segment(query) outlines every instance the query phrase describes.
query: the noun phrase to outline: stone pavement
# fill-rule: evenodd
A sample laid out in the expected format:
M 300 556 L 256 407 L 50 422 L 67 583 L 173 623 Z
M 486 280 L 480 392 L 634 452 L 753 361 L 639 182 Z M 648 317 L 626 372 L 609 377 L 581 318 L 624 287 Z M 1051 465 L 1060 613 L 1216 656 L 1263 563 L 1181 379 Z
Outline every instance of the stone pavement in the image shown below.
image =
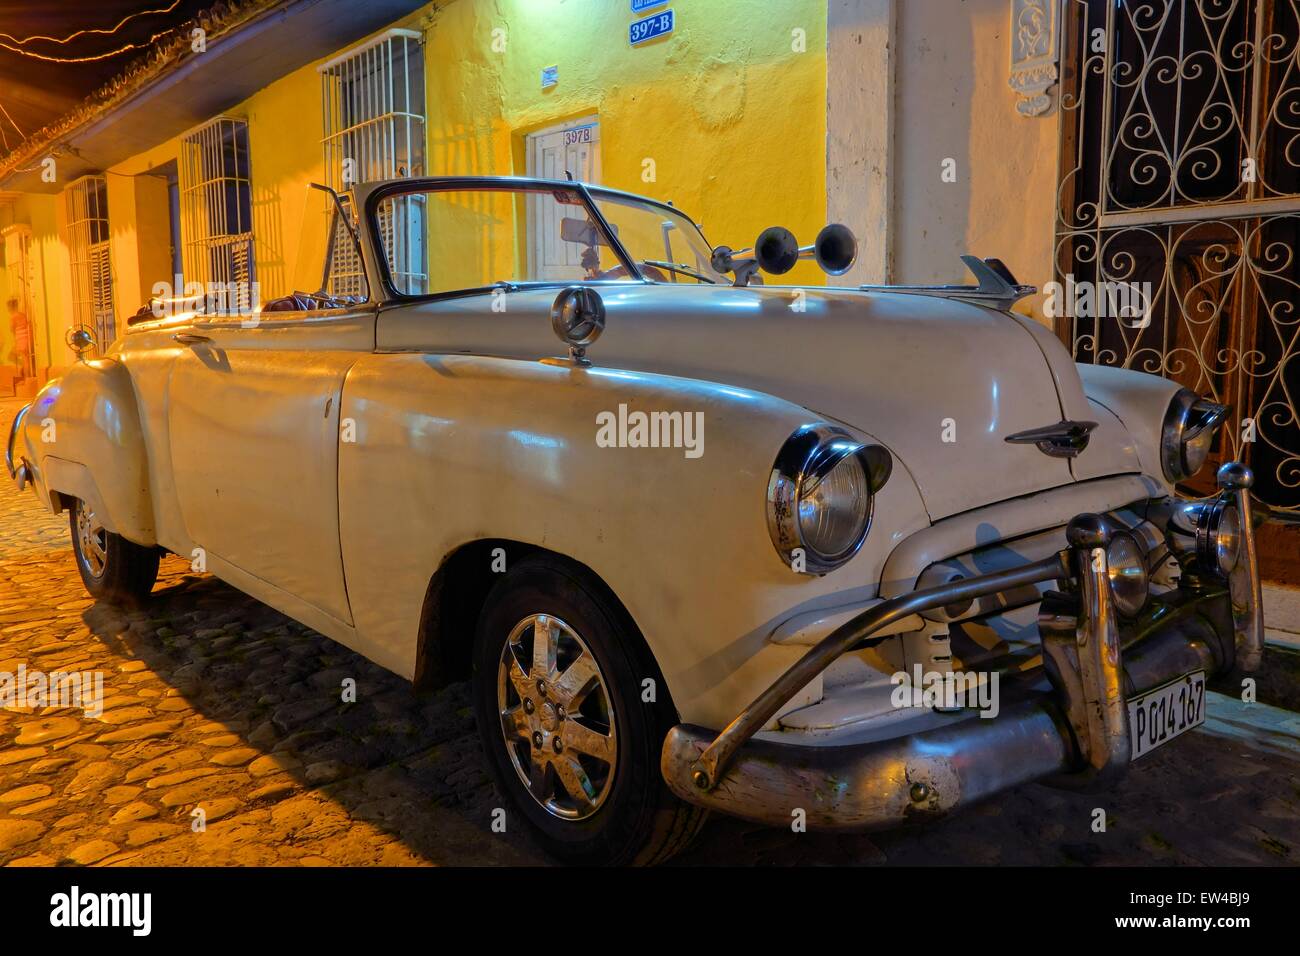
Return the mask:
M 72 708 L 0 709 L 0 863 L 12 865 L 476 865 L 545 863 L 519 827 L 492 833 L 492 810 L 498 806 L 474 732 L 467 685 L 418 696 L 407 683 L 172 556 L 164 559 L 155 593 L 146 610 L 123 612 L 88 600 L 72 560 L 66 519 L 45 514 L 29 491 L 19 494 L 5 474 L 0 481 L 0 671 L 102 671 L 105 710 L 96 718 Z M 715 818 L 695 847 L 672 864 L 1300 864 L 1300 717 L 1263 704 L 1248 706 L 1214 695 L 1211 725 L 1144 758 L 1112 794 L 1087 796 L 1031 785 L 936 825 L 865 836 L 799 834 Z M 357 681 L 357 703 L 340 701 L 340 682 L 349 676 Z M 0 401 L 1 437 L 19 403 Z M 1092 833 L 1093 809 L 1106 810 L 1107 833 Z M 191 829 L 198 809 L 206 815 L 203 833 Z

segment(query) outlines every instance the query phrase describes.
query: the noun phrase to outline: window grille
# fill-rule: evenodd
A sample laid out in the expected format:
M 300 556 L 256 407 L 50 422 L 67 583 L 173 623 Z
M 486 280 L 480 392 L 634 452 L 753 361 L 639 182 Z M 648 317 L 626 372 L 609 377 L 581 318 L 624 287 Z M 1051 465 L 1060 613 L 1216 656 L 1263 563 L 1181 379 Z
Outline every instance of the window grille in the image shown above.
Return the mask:
M 1150 312 L 1141 323 L 1127 323 L 1100 316 L 1066 316 L 1058 329 L 1078 360 L 1162 374 L 1234 408 L 1233 421 L 1219 438 L 1212 460 L 1243 457 L 1256 473 L 1255 491 L 1279 516 L 1300 517 L 1300 341 L 1296 312 L 1300 286 L 1300 123 L 1300 4 L 1293 0 L 1242 0 L 1192 3 L 1181 0 L 1067 0 L 1063 8 L 1062 157 L 1057 199 L 1056 268 L 1058 280 L 1150 284 Z M 1204 492 L 1212 490 L 1212 468 L 1201 475 Z
M 181 145 L 180 180 L 184 278 L 187 284 L 196 282 L 219 291 L 208 303 L 218 311 L 250 311 L 256 304 L 253 297 L 254 265 L 248 135 L 247 123 L 222 116 L 185 135 Z
M 76 180 L 65 190 L 66 242 L 69 253 L 74 324 L 92 330 L 96 338 L 96 351 L 101 354 L 116 337 L 109 244 L 107 181 L 104 175 L 89 175 Z
M 395 29 L 321 66 L 326 184 L 340 193 L 358 183 L 425 175 L 425 106 L 423 49 L 418 31 Z M 428 282 L 424 240 L 425 198 L 421 193 L 386 204 L 379 223 L 393 279 L 397 287 L 416 293 L 426 290 Z M 364 271 L 342 223 L 336 235 L 328 291 L 337 295 L 365 295 Z

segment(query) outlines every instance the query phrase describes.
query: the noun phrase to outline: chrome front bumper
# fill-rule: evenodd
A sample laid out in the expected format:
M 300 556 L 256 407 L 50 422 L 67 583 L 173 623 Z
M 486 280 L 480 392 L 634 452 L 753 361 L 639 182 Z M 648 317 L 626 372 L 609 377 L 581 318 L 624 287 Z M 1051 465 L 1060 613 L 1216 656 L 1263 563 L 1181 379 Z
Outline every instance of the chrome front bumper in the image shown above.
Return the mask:
M 1068 548 L 1039 562 L 912 592 L 876 605 L 831 632 L 757 698 L 720 733 L 682 724 L 670 730 L 661 752 L 661 770 L 670 789 L 687 802 L 775 826 L 787 826 L 801 809 L 810 828 L 872 829 L 938 815 L 1016 785 L 1049 776 L 1066 786 L 1105 786 L 1131 763 L 1126 699 L 1194 671 L 1254 670 L 1263 656 L 1263 627 L 1248 468 L 1233 463 L 1219 470 L 1221 495 L 1232 498 L 1241 512 L 1244 538 L 1238 564 L 1219 596 L 1220 613 L 1211 627 L 1202 615 L 1164 625 L 1122 655 L 1119 631 L 1111 600 L 1106 552 L 1110 530 L 1097 515 L 1076 516 L 1067 529 Z M 1046 672 L 1054 689 L 1013 705 L 991 720 L 975 717 L 934 730 L 857 746 L 805 746 L 752 739 L 800 689 L 849 649 L 872 643 L 872 636 L 903 616 L 1054 579 L 1073 588 L 1078 597 L 1068 630 L 1041 629 Z

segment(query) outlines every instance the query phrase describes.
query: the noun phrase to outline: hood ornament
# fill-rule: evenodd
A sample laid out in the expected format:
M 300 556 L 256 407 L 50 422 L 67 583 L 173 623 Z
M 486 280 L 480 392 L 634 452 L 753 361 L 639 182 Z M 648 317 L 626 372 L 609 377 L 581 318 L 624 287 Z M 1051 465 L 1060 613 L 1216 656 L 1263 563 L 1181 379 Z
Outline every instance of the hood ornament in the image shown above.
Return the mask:
M 1085 450 L 1089 442 L 1091 432 L 1098 426 L 1097 422 L 1064 420 L 1058 423 L 1030 429 L 1007 436 L 1004 441 L 1015 444 L 1034 444 L 1043 454 L 1056 458 L 1074 458 Z
M 857 287 L 862 291 L 885 292 L 925 295 L 955 299 L 1004 311 L 1010 311 L 1016 302 L 1039 291 L 1035 286 L 1019 283 L 1004 263 L 998 258 L 981 259 L 968 254 L 961 256 L 961 260 L 978 281 L 978 285 L 862 285 Z

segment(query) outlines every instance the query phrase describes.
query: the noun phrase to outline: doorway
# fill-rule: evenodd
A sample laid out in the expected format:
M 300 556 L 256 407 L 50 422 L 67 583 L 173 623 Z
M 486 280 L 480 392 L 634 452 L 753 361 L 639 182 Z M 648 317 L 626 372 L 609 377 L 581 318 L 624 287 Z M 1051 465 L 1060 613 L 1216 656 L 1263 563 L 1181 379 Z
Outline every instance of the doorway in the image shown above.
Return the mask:
M 546 128 L 528 135 L 526 142 L 527 175 L 536 178 L 563 180 L 570 179 L 595 185 L 601 180 L 600 128 L 597 116 L 588 117 Z M 562 241 L 560 234 L 560 205 L 535 197 L 529 199 L 528 244 L 530 259 L 530 274 L 542 279 L 566 280 L 580 264 L 581 247 L 575 243 Z

